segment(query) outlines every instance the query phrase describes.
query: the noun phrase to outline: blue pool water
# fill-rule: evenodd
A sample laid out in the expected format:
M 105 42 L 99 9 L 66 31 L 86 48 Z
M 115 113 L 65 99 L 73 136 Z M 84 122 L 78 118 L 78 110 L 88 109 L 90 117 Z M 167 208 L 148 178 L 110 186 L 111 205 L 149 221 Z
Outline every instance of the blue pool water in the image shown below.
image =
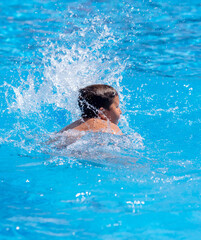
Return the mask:
M 15 239 L 133 239 L 199 239 L 201 232 L 201 113 L 200 109 L 201 101 L 201 4 L 198 0 L 170 1 L 155 0 L 123 1 L 75 1 L 19 0 L 6 1 L 0 0 L 0 92 L 1 106 L 0 133 L 0 239 L 8 240 Z M 107 134 L 83 134 L 82 138 L 65 148 L 59 149 L 45 143 L 51 135 L 79 117 L 79 112 L 76 102 L 78 88 L 95 83 L 108 83 L 119 91 L 123 114 L 119 125 L 124 137 Z

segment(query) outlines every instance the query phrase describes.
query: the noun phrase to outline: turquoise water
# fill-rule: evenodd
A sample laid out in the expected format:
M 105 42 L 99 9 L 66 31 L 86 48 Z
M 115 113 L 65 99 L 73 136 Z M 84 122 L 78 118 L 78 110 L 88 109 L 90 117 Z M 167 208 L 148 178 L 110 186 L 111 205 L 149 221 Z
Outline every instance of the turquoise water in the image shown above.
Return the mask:
M 5 240 L 16 239 L 158 239 L 198 239 L 201 232 L 201 169 L 200 158 L 201 132 L 200 128 L 201 116 L 200 112 L 201 88 L 201 5 L 199 1 L 104 1 L 65 1 L 61 2 L 41 0 L 25 1 L 14 0 L 9 2 L 0 1 L 0 86 L 1 92 L 0 149 L 1 153 L 0 184 L 0 238 Z M 52 134 L 78 118 L 80 114 L 76 102 L 78 88 L 94 83 L 106 83 L 116 88 L 120 94 L 121 108 L 123 113 L 119 126 L 124 134 L 124 137 L 107 134 L 83 134 L 82 138 L 67 147 L 60 149 L 44 144 Z M 65 141 L 65 137 L 61 135 L 60 142 Z

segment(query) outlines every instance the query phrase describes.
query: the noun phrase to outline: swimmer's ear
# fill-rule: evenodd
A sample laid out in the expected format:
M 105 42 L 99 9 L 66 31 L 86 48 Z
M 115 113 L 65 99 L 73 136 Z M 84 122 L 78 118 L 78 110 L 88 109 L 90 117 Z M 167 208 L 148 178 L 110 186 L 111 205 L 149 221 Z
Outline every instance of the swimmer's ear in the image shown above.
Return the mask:
M 98 117 L 99 115 L 100 119 L 105 120 L 107 120 L 107 118 L 105 114 L 104 115 L 105 109 L 102 107 L 101 107 L 98 112 Z

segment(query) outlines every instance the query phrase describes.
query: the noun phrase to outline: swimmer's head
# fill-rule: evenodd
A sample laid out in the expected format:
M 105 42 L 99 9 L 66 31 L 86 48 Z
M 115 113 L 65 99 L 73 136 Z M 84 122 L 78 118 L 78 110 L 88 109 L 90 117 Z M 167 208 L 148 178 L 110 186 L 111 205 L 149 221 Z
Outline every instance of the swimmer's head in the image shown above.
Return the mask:
M 115 106 L 119 103 L 119 99 L 117 91 L 112 87 L 108 85 L 101 84 L 97 84 L 95 85 L 91 85 L 86 87 L 79 90 L 78 103 L 78 104 L 80 108 L 82 117 L 85 118 L 98 118 L 100 115 L 100 110 L 106 112 L 106 113 L 111 110 L 110 109 L 111 105 L 115 103 L 116 104 Z M 119 115 L 121 114 L 121 110 L 119 110 Z

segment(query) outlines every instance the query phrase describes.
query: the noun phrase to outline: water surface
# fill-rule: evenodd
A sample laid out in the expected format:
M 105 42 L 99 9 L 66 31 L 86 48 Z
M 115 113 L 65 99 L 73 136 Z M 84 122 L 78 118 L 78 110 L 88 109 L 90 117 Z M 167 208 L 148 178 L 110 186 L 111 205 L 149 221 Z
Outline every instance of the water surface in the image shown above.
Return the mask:
M 0 57 L 1 101 L 0 140 L 1 161 L 0 176 L 0 220 L 0 235 L 2 239 L 165 239 L 197 239 L 200 233 L 201 192 L 200 137 L 200 119 L 201 29 L 201 6 L 199 1 L 137 1 L 67 1 L 63 2 L 40 0 L 24 1 L 14 0 L 10 2 L 0 2 Z M 104 134 L 84 134 L 80 140 L 62 149 L 53 148 L 44 144 L 52 134 L 79 117 L 80 113 L 76 103 L 78 88 L 94 83 L 102 83 L 109 84 L 116 88 L 120 94 L 120 98 L 123 115 L 119 125 L 124 134 L 123 137 Z

